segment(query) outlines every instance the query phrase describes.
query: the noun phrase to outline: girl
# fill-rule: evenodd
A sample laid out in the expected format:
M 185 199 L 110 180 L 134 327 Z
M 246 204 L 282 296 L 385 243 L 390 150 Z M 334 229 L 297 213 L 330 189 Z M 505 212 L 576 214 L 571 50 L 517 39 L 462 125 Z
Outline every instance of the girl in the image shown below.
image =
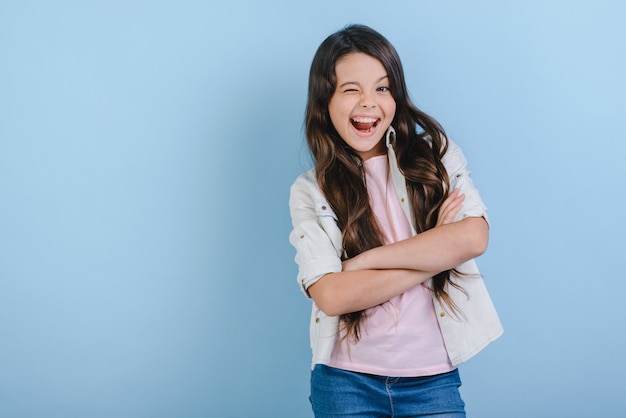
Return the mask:
M 473 259 L 485 251 L 488 239 L 487 211 L 470 177 L 463 154 L 434 119 L 417 109 L 409 98 L 400 60 L 394 48 L 382 35 L 365 26 L 352 25 L 328 37 L 318 48 L 311 66 L 305 124 L 307 141 L 316 167 L 300 176 L 291 187 L 290 208 L 293 226 L 290 241 L 297 249 L 298 280 L 305 294 L 313 300 L 310 330 L 313 355 L 310 399 L 316 417 L 465 417 L 457 367 L 502 334 L 502 328 Z

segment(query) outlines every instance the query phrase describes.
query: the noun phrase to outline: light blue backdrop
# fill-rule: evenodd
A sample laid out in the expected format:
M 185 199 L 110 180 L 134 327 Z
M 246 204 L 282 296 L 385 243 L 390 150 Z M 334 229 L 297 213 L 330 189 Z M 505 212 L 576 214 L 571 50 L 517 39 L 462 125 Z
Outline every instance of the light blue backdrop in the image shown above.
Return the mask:
M 415 103 L 440 120 L 468 156 L 475 179 L 491 212 L 492 245 L 479 262 L 506 329 L 505 335 L 461 369 L 470 417 L 626 417 L 623 355 L 626 351 L 624 301 L 625 281 L 624 160 L 626 156 L 626 5 L 619 1 L 318 1 L 314 2 L 196 1 L 1 1 L 0 6 L 0 416 L 9 418 L 60 417 L 311 417 L 307 399 L 310 355 L 307 336 L 309 304 L 298 291 L 289 234 L 288 187 L 298 173 L 310 167 L 302 130 L 308 67 L 319 42 L 346 23 L 367 23 L 383 33 L 398 47 Z

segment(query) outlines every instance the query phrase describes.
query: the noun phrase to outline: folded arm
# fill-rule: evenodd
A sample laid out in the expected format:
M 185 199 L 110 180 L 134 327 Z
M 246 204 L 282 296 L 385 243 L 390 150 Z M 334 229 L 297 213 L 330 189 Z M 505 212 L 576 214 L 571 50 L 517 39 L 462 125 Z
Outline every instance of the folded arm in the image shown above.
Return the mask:
M 326 315 L 333 316 L 363 310 L 383 303 L 415 286 L 420 284 L 432 277 L 436 273 L 402 269 L 389 269 L 379 270 L 367 269 L 369 270 L 347 271 L 326 274 L 315 283 L 308 288 L 308 292 L 317 305 Z
M 419 284 L 423 283 L 439 272 L 451 269 L 466 261 L 481 255 L 486 249 L 488 237 L 488 227 L 484 218 L 468 218 L 461 221 L 437 227 L 403 241 L 392 244 L 374 248 L 344 262 L 342 272 L 326 274 L 308 289 L 310 295 L 317 305 L 328 315 L 338 315 L 362 310 L 381 304 Z
M 341 272 L 326 274 L 307 289 L 309 294 L 319 307 L 328 315 L 338 315 L 362 310 L 381 304 L 419 284 L 423 283 L 439 272 L 451 269 L 464 262 L 480 255 L 486 250 L 488 239 L 488 225 L 484 218 L 474 217 L 455 222 L 451 221 L 460 209 L 464 196 L 455 190 L 442 206 L 436 227 L 407 239 L 391 244 L 371 249 L 343 262 Z
M 459 221 L 439 226 L 404 240 L 392 244 L 374 248 L 364 252 L 349 260 L 348 268 L 355 270 L 370 269 L 407 269 L 439 272 L 451 269 L 464 262 L 482 255 L 486 250 L 488 242 L 489 226 L 483 217 L 470 217 Z

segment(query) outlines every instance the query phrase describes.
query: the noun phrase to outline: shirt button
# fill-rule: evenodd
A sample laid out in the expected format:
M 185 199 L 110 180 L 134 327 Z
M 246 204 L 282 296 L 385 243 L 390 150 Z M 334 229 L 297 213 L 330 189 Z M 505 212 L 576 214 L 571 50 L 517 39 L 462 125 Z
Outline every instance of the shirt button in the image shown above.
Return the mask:
M 403 196 L 401 199 L 402 204 L 403 202 L 404 204 L 405 199 Z
M 441 311 L 443 312 L 440 312 L 439 316 L 442 317 L 446 316 L 445 315 L 445 312 Z
M 320 318 L 318 316 L 315 320 L 316 323 L 319 323 L 320 322 Z
M 322 210 L 326 210 L 327 208 L 325 205 L 321 207 Z
M 299 238 L 301 239 L 304 239 L 305 235 L 303 234 L 302 236 L 301 234 Z

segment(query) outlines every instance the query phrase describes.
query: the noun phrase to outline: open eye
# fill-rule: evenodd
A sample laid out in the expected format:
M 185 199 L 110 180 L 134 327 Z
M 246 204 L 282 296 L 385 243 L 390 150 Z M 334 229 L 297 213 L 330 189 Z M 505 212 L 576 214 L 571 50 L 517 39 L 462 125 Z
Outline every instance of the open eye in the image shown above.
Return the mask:
M 377 91 L 382 92 L 390 92 L 390 88 L 386 86 L 382 86 L 377 88 Z

